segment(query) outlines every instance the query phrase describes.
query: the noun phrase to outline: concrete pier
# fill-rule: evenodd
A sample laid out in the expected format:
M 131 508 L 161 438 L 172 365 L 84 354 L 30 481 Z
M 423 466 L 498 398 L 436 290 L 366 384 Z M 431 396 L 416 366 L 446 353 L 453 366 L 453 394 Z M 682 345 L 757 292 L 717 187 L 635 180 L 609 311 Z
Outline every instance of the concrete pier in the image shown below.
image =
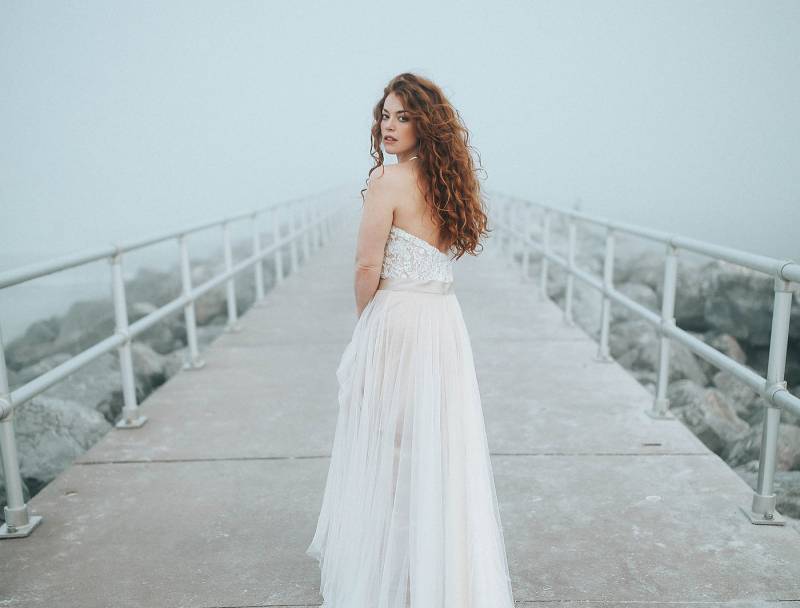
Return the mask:
M 179 372 L 141 404 L 149 422 L 138 430 L 113 430 L 31 500 L 30 509 L 45 519 L 30 537 L 0 541 L 0 606 L 63 608 L 190 608 L 319 606 L 319 568 L 304 552 L 312 536 L 320 506 L 338 409 L 335 369 L 356 321 L 352 279 L 358 212 L 355 206 L 347 227 L 240 319 L 242 331 L 222 335 L 203 352 L 204 369 Z M 793 526 L 755 526 L 738 508 L 750 505 L 752 489 L 677 420 L 657 421 L 646 415 L 653 397 L 619 364 L 595 361 L 597 346 L 580 328 L 564 324 L 562 312 L 554 303 L 538 299 L 538 281 L 522 282 L 490 240 L 480 257 L 465 256 L 455 264 L 456 290 L 472 340 L 516 602 L 520 606 L 557 606 L 561 608 L 719 607 L 800 606 L 800 536 Z

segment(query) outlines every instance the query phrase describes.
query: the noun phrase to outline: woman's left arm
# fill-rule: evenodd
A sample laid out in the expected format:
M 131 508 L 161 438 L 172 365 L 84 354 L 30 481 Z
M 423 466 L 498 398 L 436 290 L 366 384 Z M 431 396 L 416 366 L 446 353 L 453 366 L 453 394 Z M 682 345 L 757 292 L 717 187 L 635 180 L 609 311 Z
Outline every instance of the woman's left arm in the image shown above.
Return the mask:
M 372 177 L 368 184 L 358 235 L 356 254 L 354 286 L 358 318 L 375 293 L 380 279 L 385 245 L 393 222 L 394 208 L 391 184 L 387 180 L 385 175 Z

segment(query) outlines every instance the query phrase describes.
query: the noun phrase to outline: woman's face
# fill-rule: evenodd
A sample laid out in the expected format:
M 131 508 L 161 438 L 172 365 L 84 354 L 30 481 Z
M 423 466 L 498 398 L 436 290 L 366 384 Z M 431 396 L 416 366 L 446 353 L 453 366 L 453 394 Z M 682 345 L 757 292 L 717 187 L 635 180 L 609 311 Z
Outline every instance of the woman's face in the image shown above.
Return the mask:
M 417 137 L 415 127 L 410 117 L 406 117 L 401 99 L 391 92 L 385 99 L 382 113 L 381 126 L 382 142 L 387 153 L 401 156 L 405 156 L 415 151 L 417 147 Z

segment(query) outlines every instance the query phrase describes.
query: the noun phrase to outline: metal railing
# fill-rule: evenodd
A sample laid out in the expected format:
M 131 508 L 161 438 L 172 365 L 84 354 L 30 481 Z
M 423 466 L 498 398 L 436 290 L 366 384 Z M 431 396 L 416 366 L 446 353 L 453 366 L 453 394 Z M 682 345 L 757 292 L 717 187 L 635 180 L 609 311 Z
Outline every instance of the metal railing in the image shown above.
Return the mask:
M 183 367 L 187 370 L 200 369 L 205 365 L 199 355 L 195 317 L 195 300 L 225 282 L 228 320 L 225 331 L 239 331 L 235 293 L 235 276 L 254 266 L 255 304 L 264 298 L 263 261 L 269 255 L 274 256 L 276 286 L 283 281 L 283 250 L 288 244 L 291 274 L 299 268 L 298 247 L 303 246 L 304 260 L 326 243 L 331 234 L 334 222 L 345 208 L 341 203 L 324 210 L 321 205 L 331 202 L 323 197 L 330 190 L 310 198 L 300 198 L 268 205 L 260 209 L 190 226 L 153 237 L 86 251 L 0 273 L 0 289 L 106 258 L 110 262 L 115 333 L 10 392 L 2 336 L 0 332 L 0 443 L 8 504 L 4 508 L 5 522 L 0 528 L 0 538 L 27 537 L 41 521 L 43 516 L 30 514 L 28 506 L 24 501 L 13 422 L 14 409 L 116 347 L 119 353 L 123 402 L 122 417 L 116 424 L 116 428 L 131 429 L 141 427 L 148 419 L 140 412 L 136 397 L 131 342 L 139 334 L 183 308 L 189 356 Z M 182 295 L 129 325 L 122 267 L 123 254 L 173 239 L 178 241 Z M 187 235 L 215 227 L 222 227 L 225 271 L 196 287 L 192 286 Z M 230 233 L 230 224 L 249 218 L 252 228 L 252 255 L 235 265 L 233 259 Z M 259 220 L 268 213 L 272 230 L 272 244 L 262 249 Z M 287 233 L 283 234 L 283 215 L 287 215 L 286 221 Z
M 521 269 L 524 278 L 528 278 L 531 250 L 541 255 L 539 297 L 546 299 L 550 261 L 566 270 L 564 321 L 572 325 L 573 284 L 575 276 L 603 294 L 597 360 L 611 361 L 608 344 L 611 300 L 628 309 L 655 327 L 659 335 L 659 359 L 655 399 L 648 415 L 656 419 L 675 419 L 668 409 L 667 387 L 669 379 L 670 340 L 674 340 L 716 367 L 731 374 L 761 397 L 767 409 L 763 422 L 757 482 L 750 509 L 739 506 L 753 524 L 785 525 L 785 518 L 775 510 L 774 480 L 777 458 L 777 442 L 781 408 L 800 416 L 800 400 L 789 392 L 784 379 L 792 298 L 791 282 L 800 283 L 800 264 L 788 259 L 781 260 L 604 218 L 511 197 L 498 193 L 490 193 L 495 226 L 500 230 L 502 252 L 522 252 Z M 774 296 L 768 364 L 765 378 L 749 368 L 676 326 L 674 314 L 676 287 L 677 254 L 681 249 L 764 273 L 774 278 Z M 630 235 L 665 245 L 662 300 L 660 314 L 645 307 L 614 288 L 614 240 L 617 233 Z M 603 276 L 599 278 L 575 265 L 576 226 L 580 221 L 605 228 Z M 556 254 L 551 245 L 551 218 L 555 216 L 567 222 L 567 259 Z M 532 215 L 537 210 L 541 216 L 541 243 L 531 236 Z

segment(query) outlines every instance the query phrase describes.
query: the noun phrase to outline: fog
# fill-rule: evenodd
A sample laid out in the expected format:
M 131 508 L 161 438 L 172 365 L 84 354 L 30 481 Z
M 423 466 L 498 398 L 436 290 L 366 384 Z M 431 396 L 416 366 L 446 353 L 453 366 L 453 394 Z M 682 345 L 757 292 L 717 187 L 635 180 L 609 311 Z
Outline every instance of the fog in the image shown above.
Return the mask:
M 137 237 L 345 184 L 357 195 L 373 162 L 369 155 L 371 112 L 389 78 L 403 71 L 418 72 L 441 85 L 464 119 L 487 175 L 484 188 L 652 227 L 776 257 L 800 259 L 800 1 L 705 1 L 465 2 L 217 2 L 163 1 L 0 2 L 0 203 L 2 210 L 0 265 L 3 269 L 86 248 Z M 18 330 L 20 305 L 34 293 L 21 287 L 1 291 L 0 322 L 6 337 Z M 67 290 L 37 295 L 37 306 L 62 309 Z

